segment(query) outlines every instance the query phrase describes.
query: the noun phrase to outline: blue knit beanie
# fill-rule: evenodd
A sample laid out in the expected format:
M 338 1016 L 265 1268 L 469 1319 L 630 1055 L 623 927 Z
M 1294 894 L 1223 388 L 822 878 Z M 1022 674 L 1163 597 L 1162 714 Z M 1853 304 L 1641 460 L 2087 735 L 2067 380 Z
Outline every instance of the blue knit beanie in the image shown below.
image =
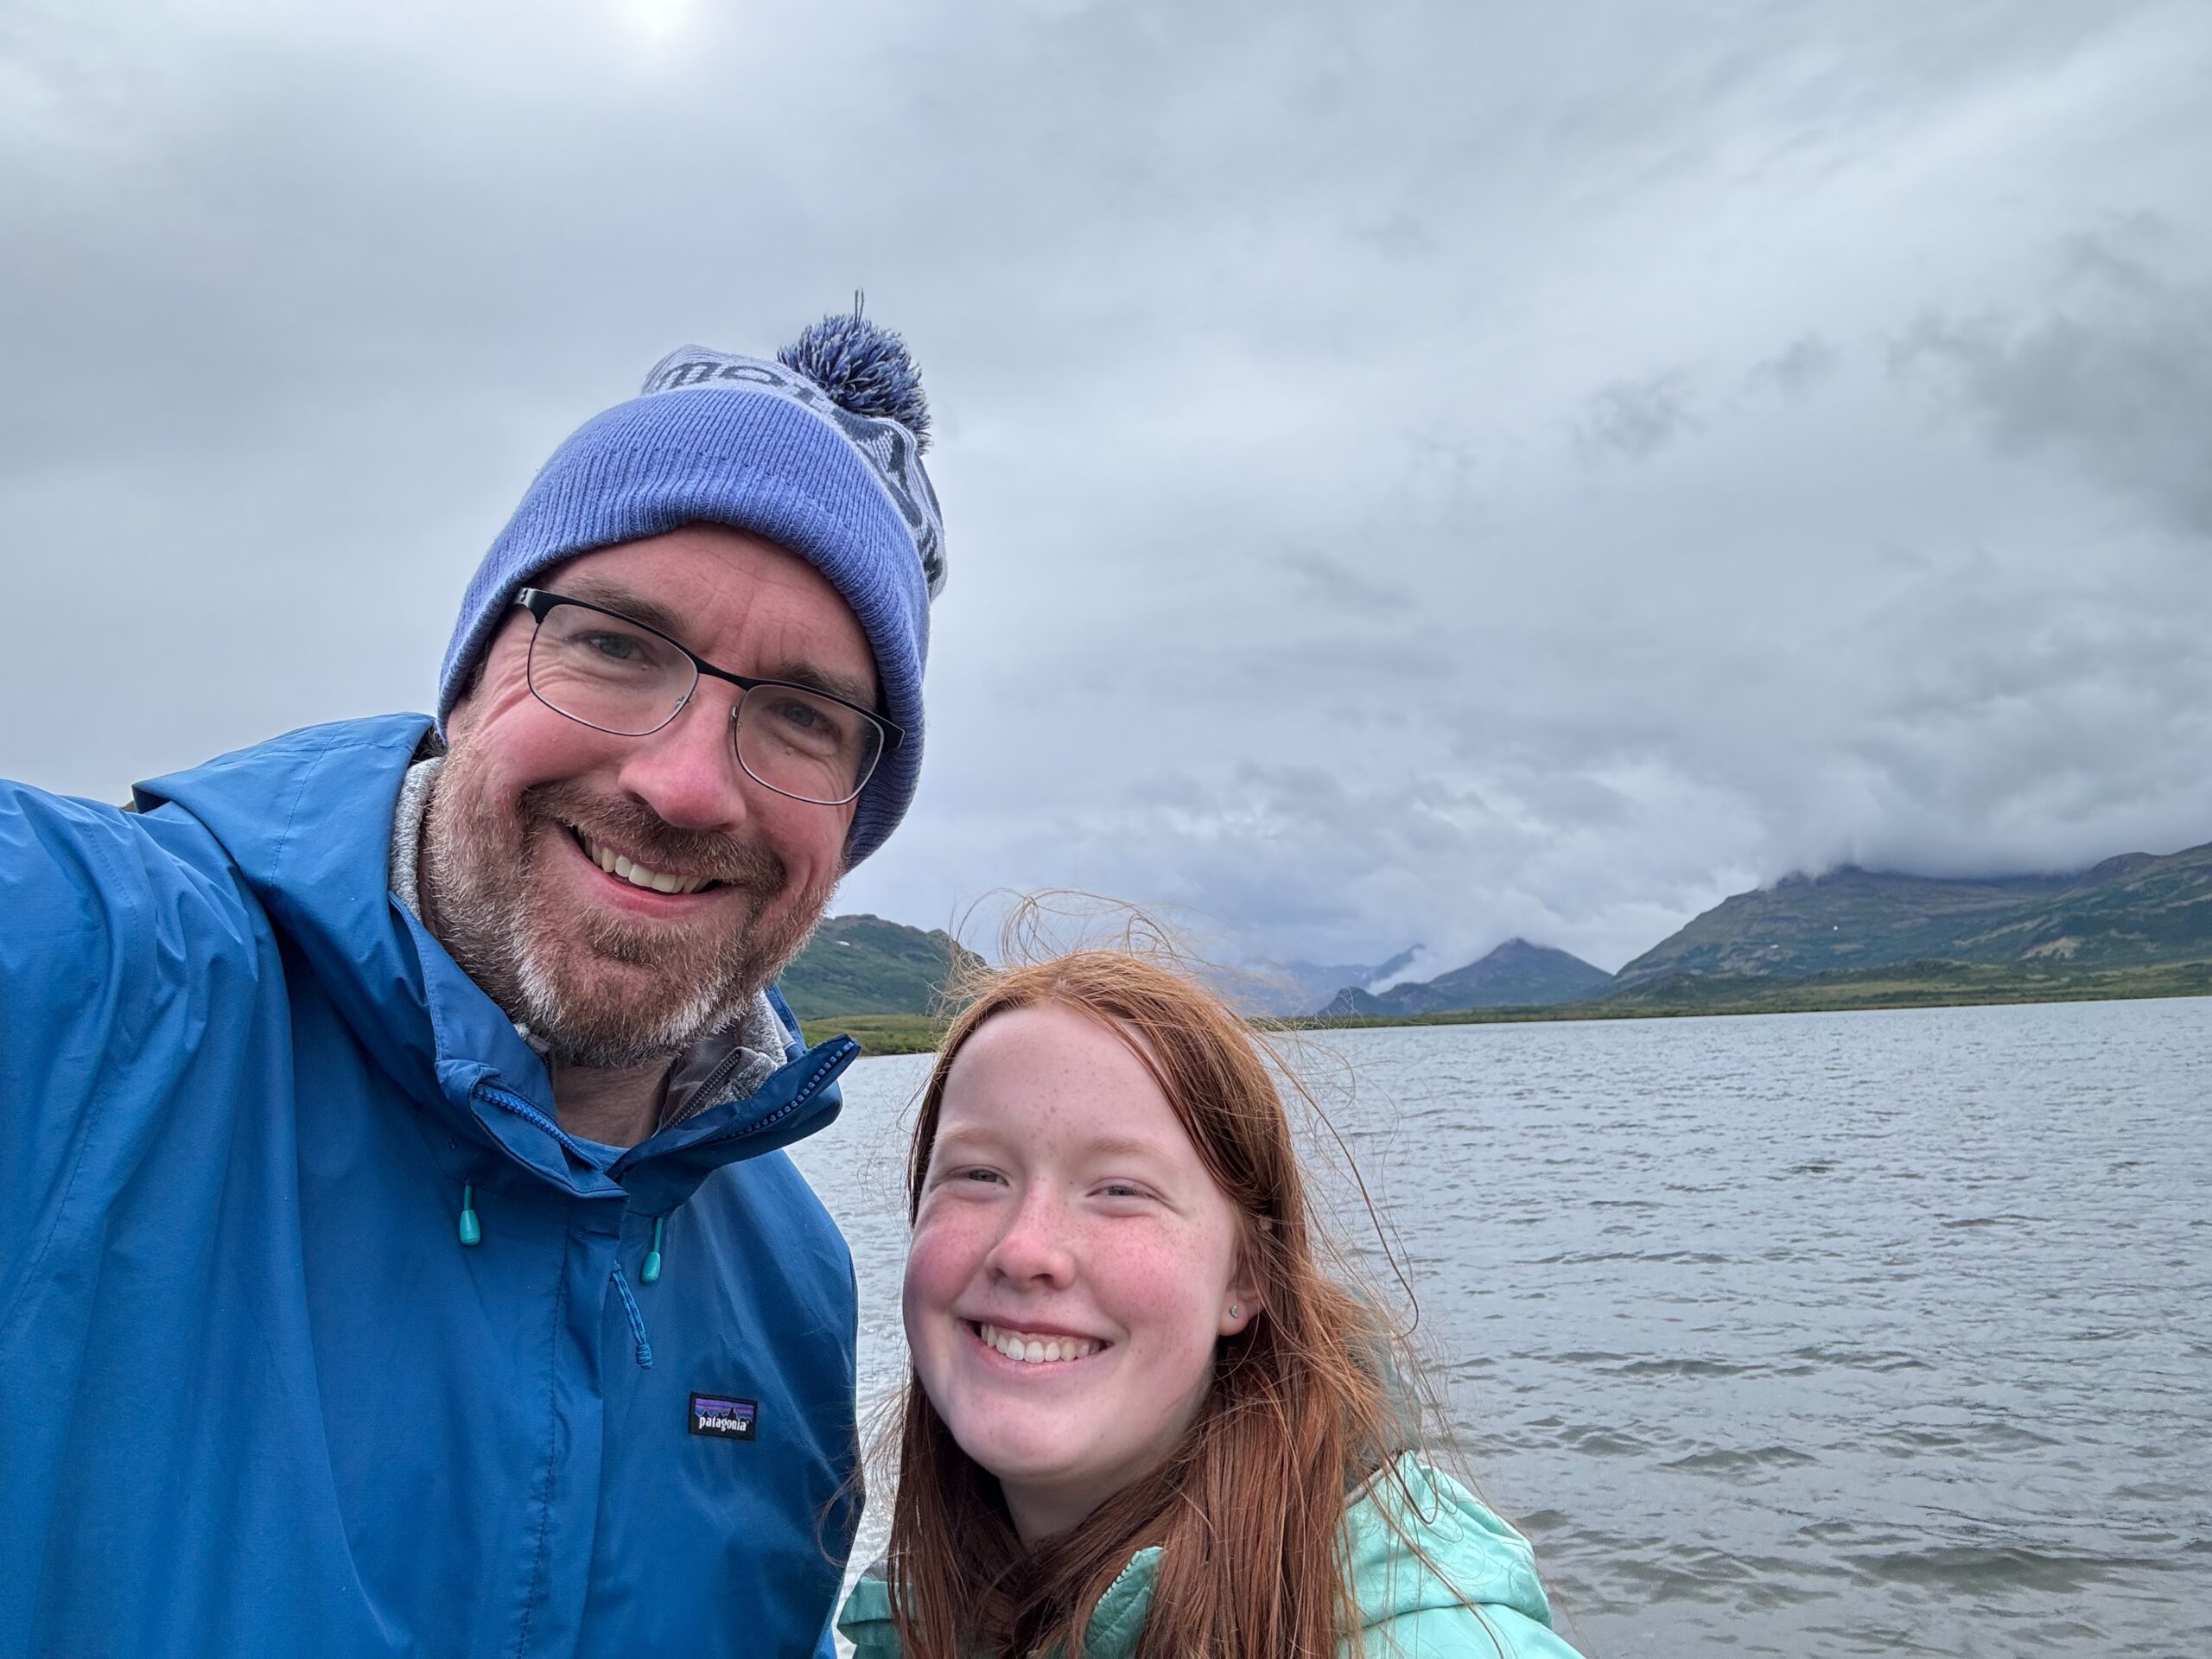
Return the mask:
M 573 556 L 707 521 L 761 536 L 808 561 L 834 586 L 856 617 L 874 653 L 885 715 L 905 731 L 905 743 L 886 753 L 859 800 L 845 849 L 849 868 L 876 850 L 903 817 L 916 789 L 923 746 L 922 677 L 927 652 L 930 603 L 944 585 L 945 565 L 940 511 L 919 458 L 928 439 L 928 413 L 917 371 L 899 336 L 865 321 L 858 314 L 823 318 L 771 362 L 687 346 L 661 359 L 637 397 L 588 421 L 546 462 L 471 580 L 441 671 L 438 715 L 442 728 L 519 588 Z

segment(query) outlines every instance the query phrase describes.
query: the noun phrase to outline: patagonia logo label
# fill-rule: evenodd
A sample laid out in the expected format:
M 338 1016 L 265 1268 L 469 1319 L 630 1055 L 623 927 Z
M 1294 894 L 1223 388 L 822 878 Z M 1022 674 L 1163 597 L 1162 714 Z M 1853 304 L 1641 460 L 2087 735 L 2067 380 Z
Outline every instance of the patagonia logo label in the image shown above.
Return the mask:
M 691 1434 L 750 1441 L 756 1438 L 757 1401 L 694 1392 L 690 1396 L 689 1427 Z

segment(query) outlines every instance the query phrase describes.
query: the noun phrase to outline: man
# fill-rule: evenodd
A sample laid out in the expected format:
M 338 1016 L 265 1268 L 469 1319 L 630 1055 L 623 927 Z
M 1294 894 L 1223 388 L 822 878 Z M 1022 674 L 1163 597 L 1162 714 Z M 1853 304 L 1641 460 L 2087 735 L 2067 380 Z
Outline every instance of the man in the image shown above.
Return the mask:
M 832 1121 L 850 1042 L 806 1050 L 770 983 L 820 916 L 838 876 L 891 834 L 916 786 L 929 601 L 943 581 L 942 525 L 920 460 L 927 410 L 902 344 L 855 316 L 824 320 L 773 363 L 686 348 L 556 452 L 474 578 L 441 677 L 438 723 L 408 715 L 305 730 L 139 788 L 126 811 L 0 785 L 0 1653 L 10 1655 L 652 1656 L 821 1652 L 855 1510 L 852 1270 L 841 1236 L 779 1149 Z

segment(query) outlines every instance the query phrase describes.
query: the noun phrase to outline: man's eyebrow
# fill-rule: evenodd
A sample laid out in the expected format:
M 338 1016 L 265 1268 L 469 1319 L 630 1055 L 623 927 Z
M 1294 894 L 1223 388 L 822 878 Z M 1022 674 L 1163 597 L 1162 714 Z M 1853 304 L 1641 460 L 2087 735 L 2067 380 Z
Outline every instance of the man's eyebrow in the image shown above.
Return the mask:
M 877 698 L 873 686 L 854 677 L 823 670 L 814 664 L 801 662 L 767 666 L 759 676 L 749 677 L 772 680 L 821 692 L 874 713 L 877 711 Z
M 681 641 L 683 621 L 675 613 L 659 602 L 621 587 L 588 576 L 563 582 L 558 591 L 561 596 L 582 601 L 612 610 Z
M 662 603 L 613 583 L 585 575 L 562 586 L 561 595 L 607 607 L 683 643 L 684 620 Z M 833 671 L 804 661 L 772 664 L 745 677 L 772 680 L 816 690 L 873 712 L 878 710 L 875 688 L 863 678 Z

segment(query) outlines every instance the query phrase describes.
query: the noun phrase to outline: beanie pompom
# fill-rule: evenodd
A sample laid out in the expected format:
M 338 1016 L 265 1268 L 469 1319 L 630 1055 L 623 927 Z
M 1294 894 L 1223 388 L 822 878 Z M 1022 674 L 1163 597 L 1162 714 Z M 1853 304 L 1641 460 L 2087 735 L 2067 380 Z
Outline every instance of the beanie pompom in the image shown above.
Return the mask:
M 852 314 L 827 315 L 778 353 L 779 362 L 817 385 L 837 405 L 858 416 L 896 421 L 913 435 L 918 450 L 927 451 L 930 432 L 930 416 L 918 371 L 900 334 L 865 320 L 856 310 Z

